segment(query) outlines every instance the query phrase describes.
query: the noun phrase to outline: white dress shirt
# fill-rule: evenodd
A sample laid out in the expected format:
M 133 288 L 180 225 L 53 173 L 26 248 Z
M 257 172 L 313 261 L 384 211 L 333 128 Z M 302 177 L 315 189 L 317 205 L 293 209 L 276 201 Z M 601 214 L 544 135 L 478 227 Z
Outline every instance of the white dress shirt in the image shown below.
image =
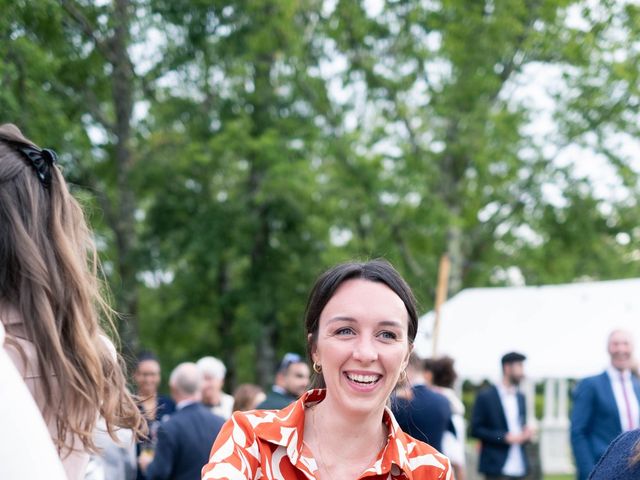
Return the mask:
M 640 409 L 631 379 L 631 374 L 630 370 L 620 371 L 609 365 L 607 372 L 613 391 L 619 414 L 622 431 L 625 432 L 640 427 Z
M 514 434 L 519 434 L 523 431 L 520 422 L 520 415 L 517 396 L 517 389 L 513 387 L 508 388 L 502 384 L 497 385 L 497 386 L 503 408 L 507 422 L 508 432 Z M 507 458 L 502 470 L 502 475 L 513 476 L 524 476 L 526 472 L 523 450 L 520 445 L 512 444 L 509 449 Z

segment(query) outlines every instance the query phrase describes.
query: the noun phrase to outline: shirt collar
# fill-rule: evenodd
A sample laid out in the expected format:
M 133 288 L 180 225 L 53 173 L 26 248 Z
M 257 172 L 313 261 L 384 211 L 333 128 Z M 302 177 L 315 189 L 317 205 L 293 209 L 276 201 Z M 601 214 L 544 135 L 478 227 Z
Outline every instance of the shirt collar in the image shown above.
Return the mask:
M 198 401 L 189 399 L 190 400 L 184 400 L 177 403 L 175 409 L 177 410 L 175 411 L 181 410 L 186 407 L 193 404 L 198 403 L 196 402 Z
M 316 389 L 305 392 L 297 401 L 280 410 L 263 410 L 260 416 L 254 415 L 247 415 L 248 420 L 252 424 L 256 437 L 273 444 L 285 447 L 292 464 L 296 465 L 300 458 L 303 446 L 303 440 L 305 413 L 305 408 L 312 406 L 324 400 L 326 396 L 326 389 Z M 383 415 L 383 421 L 389 430 L 387 444 L 375 461 L 374 466 L 365 472 L 380 473 L 375 471 L 381 469 L 381 473 L 386 474 L 395 467 L 402 470 L 409 480 L 413 478 L 409 458 L 408 458 L 416 446 L 416 441 L 404 433 L 399 426 L 390 409 L 386 406 Z M 278 423 L 280 428 L 276 430 L 278 436 L 274 436 L 273 421 Z
M 422 376 L 423 375 L 419 375 L 414 378 L 412 378 L 411 383 L 412 386 L 423 385 L 428 387 L 430 387 L 426 385 L 426 382 Z
M 615 381 L 620 382 L 621 377 L 621 373 L 624 378 L 625 382 L 629 380 L 631 376 L 631 372 L 630 369 L 628 369 L 621 371 L 617 369 L 610 365 L 609 366 L 606 370 L 608 374 L 610 379 Z
M 501 396 L 512 395 L 516 395 L 518 392 L 518 387 L 512 385 L 510 386 L 503 385 L 505 384 L 501 382 L 496 384 L 498 391 Z
M 272 391 L 279 394 L 283 395 L 287 395 L 287 391 L 282 387 L 278 385 L 273 385 L 272 387 Z

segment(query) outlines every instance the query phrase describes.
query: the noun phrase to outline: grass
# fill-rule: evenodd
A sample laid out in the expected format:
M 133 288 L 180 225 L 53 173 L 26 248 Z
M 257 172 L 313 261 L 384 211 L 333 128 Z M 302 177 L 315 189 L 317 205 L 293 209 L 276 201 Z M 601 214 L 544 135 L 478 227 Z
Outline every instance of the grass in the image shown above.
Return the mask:
M 574 480 L 575 476 L 573 475 L 545 475 L 543 480 Z

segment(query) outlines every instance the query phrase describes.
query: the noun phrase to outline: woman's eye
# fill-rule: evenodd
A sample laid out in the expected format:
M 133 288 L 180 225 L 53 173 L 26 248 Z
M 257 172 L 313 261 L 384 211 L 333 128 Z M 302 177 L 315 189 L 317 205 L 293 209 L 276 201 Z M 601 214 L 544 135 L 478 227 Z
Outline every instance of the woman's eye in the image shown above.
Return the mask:
M 397 338 L 397 334 L 394 333 L 389 331 L 384 331 L 380 333 L 380 336 L 385 339 L 392 340 L 396 340 Z
M 354 333 L 352 329 L 347 327 L 343 328 L 341 328 L 336 331 L 335 334 L 338 335 L 350 335 Z

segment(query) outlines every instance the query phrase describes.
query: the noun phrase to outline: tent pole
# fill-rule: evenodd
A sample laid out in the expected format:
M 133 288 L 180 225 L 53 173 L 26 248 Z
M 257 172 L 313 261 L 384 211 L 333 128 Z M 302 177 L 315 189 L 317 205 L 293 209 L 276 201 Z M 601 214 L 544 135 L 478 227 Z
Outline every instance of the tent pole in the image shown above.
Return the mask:
M 438 352 L 438 344 L 440 325 L 441 311 L 441 307 L 447 297 L 449 277 L 450 267 L 450 260 L 448 254 L 444 253 L 441 257 L 439 264 L 437 288 L 436 287 L 435 309 L 434 307 L 435 314 L 433 332 L 433 336 L 432 357 L 436 357 Z

